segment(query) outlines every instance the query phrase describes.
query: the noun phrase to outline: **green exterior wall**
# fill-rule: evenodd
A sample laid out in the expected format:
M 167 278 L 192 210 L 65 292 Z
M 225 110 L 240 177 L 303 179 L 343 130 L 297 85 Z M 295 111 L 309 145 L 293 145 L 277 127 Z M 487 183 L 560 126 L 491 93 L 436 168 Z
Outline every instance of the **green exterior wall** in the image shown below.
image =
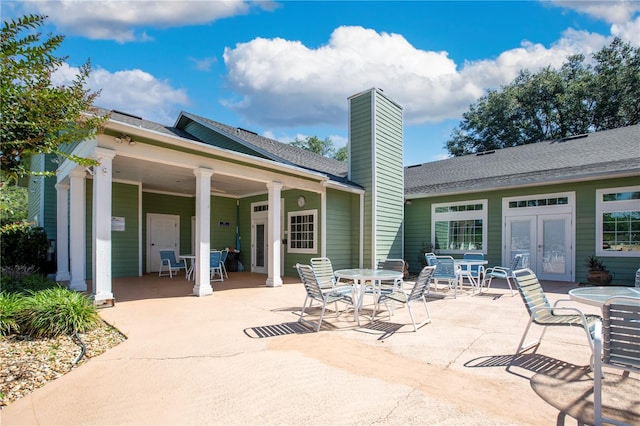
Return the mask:
M 387 258 L 403 259 L 404 182 L 403 147 L 403 130 L 402 111 L 400 107 L 376 91 L 376 117 L 375 162 L 375 192 L 376 196 L 374 213 L 376 217 L 376 260 Z
M 143 192 L 142 195 L 142 259 L 143 271 L 147 274 L 146 267 L 147 261 L 146 257 L 147 231 L 147 215 L 151 213 L 159 214 L 176 215 L 180 216 L 180 235 L 179 239 L 180 245 L 180 254 L 186 254 L 191 252 L 191 217 L 195 215 L 195 198 L 163 194 Z
M 576 197 L 575 214 L 575 279 L 579 282 L 586 282 L 587 269 L 585 265 L 586 258 L 596 253 L 596 189 L 637 185 L 638 177 L 626 178 L 569 183 L 458 195 L 416 199 L 411 199 L 411 204 L 406 206 L 405 211 L 406 224 L 405 255 L 410 264 L 410 271 L 417 272 L 421 263 L 421 254 L 424 245 L 428 246 L 432 239 L 431 230 L 431 204 L 469 200 L 488 199 L 488 209 L 487 259 L 490 266 L 502 264 L 502 198 L 550 193 L 575 192 Z M 633 284 L 635 272 L 640 266 L 640 257 L 616 257 L 598 256 L 615 275 L 613 284 Z
M 138 237 L 140 227 L 138 209 L 138 186 L 113 182 L 112 187 L 112 209 L 111 216 L 124 217 L 125 221 L 125 231 L 112 231 L 111 235 L 112 241 L 112 277 L 138 276 L 138 257 L 139 250 Z M 85 230 L 86 240 L 86 260 L 85 264 L 86 272 L 86 279 L 91 279 L 93 267 L 92 262 L 92 240 L 93 182 L 90 178 L 85 180 L 86 207 L 86 226 Z
M 358 267 L 359 255 L 359 245 L 354 246 L 353 232 L 354 228 L 358 228 L 352 213 L 353 198 L 360 199 L 358 195 L 335 190 L 328 189 L 326 197 L 327 214 L 326 225 L 326 256 L 331 259 L 334 269 L 353 268 Z
M 364 201 L 364 208 L 363 261 L 365 267 L 372 264 L 374 255 L 372 251 L 373 219 L 371 213 L 373 209 L 373 200 L 371 191 L 373 187 L 373 131 L 373 99 L 374 93 L 369 91 L 350 99 L 350 125 L 349 144 L 350 180 L 365 188 Z
M 29 176 L 28 190 L 27 219 L 30 222 L 35 223 L 44 229 L 49 240 L 56 240 L 57 236 L 56 202 L 57 198 L 55 186 L 56 182 L 56 176 Z M 56 156 L 50 155 L 37 154 L 32 157 L 30 163 L 31 170 L 37 172 L 46 172 L 55 173 L 56 165 L 52 160 Z
M 384 258 L 403 258 L 403 219 L 404 185 L 402 109 L 379 91 L 373 89 L 350 98 L 350 179 L 365 189 L 364 206 L 364 237 L 363 266 L 368 267 L 375 265 L 376 260 Z

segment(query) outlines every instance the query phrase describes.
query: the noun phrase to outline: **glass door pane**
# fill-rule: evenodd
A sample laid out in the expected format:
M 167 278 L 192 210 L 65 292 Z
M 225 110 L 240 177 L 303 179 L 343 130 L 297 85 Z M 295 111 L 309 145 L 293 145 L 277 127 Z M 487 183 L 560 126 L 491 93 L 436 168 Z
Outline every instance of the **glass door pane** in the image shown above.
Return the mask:
M 572 263 L 572 256 L 570 252 L 570 238 L 569 240 L 570 215 L 542 215 L 538 217 L 538 275 L 540 279 L 555 280 L 566 280 L 570 279 Z

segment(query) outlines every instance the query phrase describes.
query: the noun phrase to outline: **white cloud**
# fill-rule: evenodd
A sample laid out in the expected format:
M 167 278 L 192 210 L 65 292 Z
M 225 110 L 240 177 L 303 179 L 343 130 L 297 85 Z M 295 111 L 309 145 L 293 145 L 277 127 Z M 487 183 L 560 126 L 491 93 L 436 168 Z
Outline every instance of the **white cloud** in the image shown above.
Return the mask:
M 168 125 L 173 125 L 179 111 L 189 104 L 189 98 L 184 90 L 172 88 L 168 82 L 159 80 L 150 74 L 137 69 L 120 71 L 113 73 L 101 68 L 92 71 L 85 87 L 92 91 L 102 90 L 94 105 L 118 110 L 143 117 L 145 119 Z M 51 79 L 53 84 L 57 85 L 70 83 L 78 73 L 78 68 L 72 67 L 65 63 L 56 70 Z
M 584 0 L 580 1 L 572 0 L 551 0 L 552 5 L 553 4 L 585 14 L 612 24 L 623 24 L 629 21 L 636 13 L 640 12 L 640 3 L 636 0 L 619 0 L 613 1 L 591 0 Z
M 273 2 L 223 1 L 140 0 L 134 1 L 80 0 L 50 0 L 48 1 L 29 1 L 24 3 L 25 9 L 48 15 L 49 21 L 68 34 L 77 34 L 92 39 L 111 39 L 119 42 L 144 41 L 150 38 L 145 32 L 138 32 L 139 27 L 167 28 L 202 24 L 237 15 L 245 14 L 255 5 L 265 10 L 272 10 L 274 6 Z
M 354 94 L 369 87 L 378 87 L 404 107 L 405 121 L 410 124 L 456 119 L 488 88 L 497 88 L 512 81 L 520 69 L 536 70 L 549 65 L 560 66 L 570 54 L 583 53 L 586 57 L 606 44 L 610 40 L 601 35 L 567 29 L 559 41 L 549 47 L 524 41 L 521 46 L 504 52 L 498 58 L 466 63 L 459 66 L 443 52 L 427 51 L 415 48 L 402 35 L 382 33 L 360 27 L 345 27 L 335 29 L 327 44 L 316 49 L 308 48 L 298 41 L 259 38 L 225 49 L 224 60 L 228 70 L 227 81 L 238 99 L 223 99 L 222 103 L 253 121 L 266 125 L 292 126 L 342 123 L 347 107 L 346 94 Z

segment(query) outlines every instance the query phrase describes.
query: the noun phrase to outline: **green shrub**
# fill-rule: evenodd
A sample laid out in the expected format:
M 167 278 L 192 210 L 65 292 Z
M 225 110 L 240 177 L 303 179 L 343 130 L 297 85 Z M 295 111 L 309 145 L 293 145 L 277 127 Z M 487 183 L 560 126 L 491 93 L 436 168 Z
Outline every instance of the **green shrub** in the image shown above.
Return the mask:
M 26 298 L 24 295 L 17 293 L 9 293 L 2 291 L 0 294 L 0 336 L 4 336 L 12 334 L 16 334 L 20 333 L 20 329 L 19 318 L 26 305 Z
M 41 227 L 35 227 L 26 222 L 8 224 L 0 227 L 0 251 L 3 266 L 24 265 L 32 265 L 42 272 L 46 270 L 47 252 L 49 245 L 45 230 Z
M 4 291 L 10 293 L 27 293 L 30 291 L 37 291 L 60 286 L 62 285 L 52 280 L 45 276 L 31 272 L 30 274 L 23 271 L 24 267 L 17 266 L 15 267 L 2 267 L 2 275 L 0 278 L 0 291 Z M 20 270 L 16 272 L 17 268 Z
M 71 334 L 75 332 L 84 332 L 94 327 L 99 319 L 96 308 L 87 296 L 60 286 L 30 293 L 26 298 L 26 306 L 19 318 L 22 332 L 35 337 L 54 337 L 64 334 Z

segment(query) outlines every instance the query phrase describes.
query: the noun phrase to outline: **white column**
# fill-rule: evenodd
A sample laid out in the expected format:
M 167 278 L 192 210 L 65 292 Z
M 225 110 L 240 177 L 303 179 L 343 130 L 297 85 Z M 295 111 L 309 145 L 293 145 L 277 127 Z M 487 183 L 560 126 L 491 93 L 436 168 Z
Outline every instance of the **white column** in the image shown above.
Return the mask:
M 193 170 L 196 177 L 196 209 L 195 252 L 195 284 L 193 288 L 193 294 L 197 296 L 202 296 L 211 295 L 213 292 L 210 281 L 209 255 L 210 249 L 210 227 L 211 177 L 214 171 L 204 168 L 201 168 Z
M 281 196 L 282 183 L 278 182 L 271 182 L 267 184 L 268 192 L 268 277 L 265 284 L 270 287 L 280 287 L 283 283 L 281 276 L 281 228 L 280 224 L 281 208 L 280 200 Z
M 112 208 L 112 162 L 116 151 L 97 147 L 94 153 L 100 165 L 94 166 L 92 223 L 93 237 L 93 272 L 92 276 L 94 300 L 97 303 L 113 300 L 112 285 L 112 262 L 111 253 L 112 249 L 111 232 Z
M 56 256 L 57 262 L 56 281 L 61 282 L 70 280 L 69 263 L 69 235 L 68 231 L 69 223 L 69 185 L 59 183 L 55 185 L 56 191 L 56 205 L 57 209 L 56 216 Z
M 85 201 L 86 197 L 85 192 L 85 167 L 79 166 L 70 172 L 70 225 L 69 229 L 70 257 L 70 279 L 69 288 L 78 291 L 87 291 L 87 285 L 85 280 L 86 270 L 85 266 L 86 258 L 85 223 L 85 213 L 86 209 Z

